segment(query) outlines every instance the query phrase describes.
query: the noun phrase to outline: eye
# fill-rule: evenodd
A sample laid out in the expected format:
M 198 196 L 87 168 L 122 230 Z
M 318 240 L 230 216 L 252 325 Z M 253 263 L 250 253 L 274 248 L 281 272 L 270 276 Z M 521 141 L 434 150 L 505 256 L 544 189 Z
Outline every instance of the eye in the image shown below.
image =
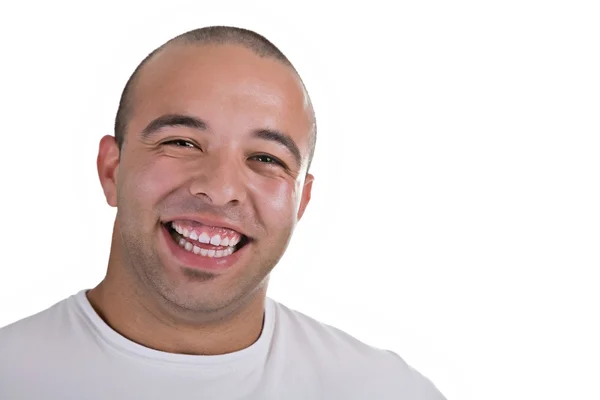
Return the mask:
M 257 155 L 250 158 L 252 159 L 261 162 L 261 163 L 270 164 L 282 166 L 284 167 L 283 163 L 277 159 L 271 156 L 267 155 Z
M 196 148 L 200 148 L 196 144 L 190 141 L 183 139 L 173 139 L 175 140 L 170 140 L 163 142 L 164 145 L 168 145 L 177 147 Z

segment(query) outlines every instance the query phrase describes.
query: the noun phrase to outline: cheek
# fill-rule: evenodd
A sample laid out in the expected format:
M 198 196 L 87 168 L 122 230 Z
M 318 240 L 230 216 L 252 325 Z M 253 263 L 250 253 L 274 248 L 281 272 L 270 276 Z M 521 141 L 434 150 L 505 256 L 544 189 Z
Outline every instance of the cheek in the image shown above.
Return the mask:
M 254 191 L 258 197 L 256 202 L 259 209 L 266 218 L 277 219 L 281 222 L 281 218 L 288 220 L 294 214 L 298 202 L 297 197 L 298 199 L 295 182 L 291 181 L 275 179 L 271 179 L 260 183 L 254 187 Z
M 138 203 L 150 204 L 155 203 L 181 185 L 181 181 L 185 180 L 185 173 L 180 163 L 175 160 L 163 158 L 155 158 L 144 163 L 138 164 L 135 169 L 131 168 L 132 173 L 129 174 L 127 189 L 132 195 L 131 197 Z

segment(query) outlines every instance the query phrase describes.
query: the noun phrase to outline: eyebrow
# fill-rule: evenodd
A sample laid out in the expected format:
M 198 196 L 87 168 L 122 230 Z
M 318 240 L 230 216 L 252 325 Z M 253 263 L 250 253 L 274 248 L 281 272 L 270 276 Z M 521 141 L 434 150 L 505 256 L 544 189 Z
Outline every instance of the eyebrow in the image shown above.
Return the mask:
M 202 131 L 209 131 L 208 123 L 199 118 L 187 115 L 175 114 L 168 114 L 159 117 L 151 121 L 141 132 L 141 136 L 146 139 L 166 127 L 187 127 Z M 284 147 L 290 152 L 298 166 L 302 166 L 302 155 L 298 146 L 290 136 L 280 131 L 269 129 L 260 129 L 253 132 L 253 137 L 264 140 L 274 142 Z
M 208 124 L 201 119 L 195 117 L 177 114 L 168 114 L 159 117 L 150 122 L 143 130 L 140 135 L 144 138 L 148 138 L 163 128 L 180 126 L 192 128 L 197 130 L 206 131 L 208 130 Z
M 269 141 L 275 142 L 280 145 L 286 148 L 292 155 L 294 159 L 298 166 L 302 166 L 302 156 L 299 148 L 291 137 L 281 132 L 276 130 L 266 129 L 261 129 L 253 132 L 253 136 L 257 138 Z

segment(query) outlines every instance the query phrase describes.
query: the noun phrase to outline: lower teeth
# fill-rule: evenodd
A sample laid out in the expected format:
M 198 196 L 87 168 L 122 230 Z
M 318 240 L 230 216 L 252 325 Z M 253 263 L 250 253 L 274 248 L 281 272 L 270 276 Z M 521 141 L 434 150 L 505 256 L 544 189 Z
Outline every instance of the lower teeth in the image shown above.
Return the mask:
M 223 249 L 218 250 L 210 249 L 205 249 L 195 245 L 187 241 L 182 237 L 180 237 L 178 241 L 179 246 L 183 248 L 187 251 L 195 254 L 201 256 L 212 258 L 219 258 L 228 256 L 232 254 L 235 250 L 235 246 L 229 246 Z

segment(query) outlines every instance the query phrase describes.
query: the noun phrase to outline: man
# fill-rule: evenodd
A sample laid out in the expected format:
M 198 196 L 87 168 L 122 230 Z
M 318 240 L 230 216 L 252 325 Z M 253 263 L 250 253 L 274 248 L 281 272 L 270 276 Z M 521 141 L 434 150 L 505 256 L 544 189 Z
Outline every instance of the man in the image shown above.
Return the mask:
M 332 327 L 323 324 L 271 300 L 266 296 L 269 274 L 286 249 L 296 223 L 300 220 L 310 200 L 313 176 L 308 172 L 316 141 L 316 122 L 310 99 L 301 80 L 291 63 L 273 44 L 254 32 L 232 27 L 209 27 L 179 35 L 150 54 L 137 68 L 124 89 L 116 119 L 114 135 L 101 138 L 97 161 L 98 173 L 108 204 L 117 208 L 106 278 L 93 289 L 82 291 L 37 314 L 0 329 L 0 399 L 434 399 L 444 399 L 434 385 L 390 351 L 373 348 Z

